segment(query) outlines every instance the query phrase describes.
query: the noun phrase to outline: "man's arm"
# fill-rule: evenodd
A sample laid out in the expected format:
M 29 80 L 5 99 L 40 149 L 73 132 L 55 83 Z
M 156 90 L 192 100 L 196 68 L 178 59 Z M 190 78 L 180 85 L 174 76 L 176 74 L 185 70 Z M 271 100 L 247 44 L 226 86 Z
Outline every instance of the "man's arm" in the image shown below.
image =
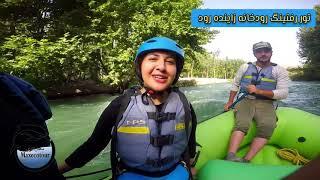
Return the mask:
M 241 65 L 237 72 L 232 84 L 228 102 L 224 105 L 224 110 L 227 111 L 229 110 L 229 108 L 232 104 L 236 95 L 239 90 L 240 86 L 240 82 L 244 73 L 245 73 L 248 67 L 248 64 L 244 64 L 242 65 Z
M 229 99 L 227 103 L 225 104 L 224 109 L 226 111 L 228 111 L 230 107 L 233 103 L 234 99 L 237 94 L 237 91 L 233 91 L 231 90 L 229 95 Z
M 288 73 L 288 72 L 285 68 L 278 66 L 277 67 L 275 70 L 275 77 L 277 81 L 277 85 L 275 90 L 273 90 L 274 95 L 273 98 L 278 100 L 287 98 L 288 94 L 288 88 L 290 80 Z
M 261 95 L 267 97 L 271 99 L 274 97 L 274 94 L 272 90 L 264 90 L 256 88 L 256 86 L 254 85 L 248 85 L 247 87 L 247 91 L 251 94 Z
M 242 77 L 246 71 L 248 67 L 248 66 L 247 62 L 246 64 L 241 65 L 236 74 L 233 80 L 232 86 L 231 87 L 231 91 L 235 91 L 238 92 L 240 88 L 240 84 Z

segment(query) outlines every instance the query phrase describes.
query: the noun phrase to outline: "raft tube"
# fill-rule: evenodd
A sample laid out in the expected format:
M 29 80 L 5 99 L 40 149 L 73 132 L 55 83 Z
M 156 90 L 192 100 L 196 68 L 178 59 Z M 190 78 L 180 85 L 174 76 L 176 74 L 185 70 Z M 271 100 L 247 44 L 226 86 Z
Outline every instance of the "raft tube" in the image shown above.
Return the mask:
M 277 149 L 287 148 L 296 150 L 304 157 L 311 160 L 320 154 L 320 135 L 319 131 L 320 123 L 320 116 L 315 115 L 298 109 L 285 107 L 281 107 L 276 110 L 277 116 L 277 126 L 272 136 L 265 147 L 253 158 L 249 164 L 237 163 L 224 161 L 227 151 L 229 140 L 234 124 L 234 116 L 232 111 L 227 112 L 203 122 L 198 125 L 196 134 L 198 143 L 202 146 L 200 150 L 200 154 L 196 166 L 198 170 L 198 176 L 200 180 L 215 179 L 248 179 L 266 177 L 265 179 L 277 179 L 289 174 L 300 167 L 294 165 L 290 162 L 279 157 L 276 153 Z M 255 136 L 255 123 L 252 124 L 240 147 L 240 151 L 236 154 L 242 158 L 248 150 L 250 143 Z

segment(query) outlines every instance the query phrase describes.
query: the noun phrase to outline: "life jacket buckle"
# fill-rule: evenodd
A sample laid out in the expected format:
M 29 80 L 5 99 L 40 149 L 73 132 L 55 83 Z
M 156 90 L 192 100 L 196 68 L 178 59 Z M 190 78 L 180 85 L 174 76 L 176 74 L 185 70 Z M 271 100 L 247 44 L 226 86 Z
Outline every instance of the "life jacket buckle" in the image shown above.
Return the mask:
M 253 80 L 252 79 L 251 84 L 255 85 L 259 85 L 261 83 L 260 79 L 259 81 L 255 80 Z
M 155 118 L 157 122 L 161 122 L 166 120 L 167 118 L 166 114 L 167 115 L 168 114 L 160 112 L 156 112 L 155 116 L 157 116 Z
M 183 167 L 187 169 L 188 169 L 188 167 L 185 161 L 180 161 L 180 165 L 181 163 Z
M 148 118 L 150 119 L 154 119 L 155 121 L 160 123 L 161 122 L 165 121 L 174 120 L 176 115 L 175 111 L 174 113 L 171 113 L 167 112 L 169 113 L 157 112 L 147 112 Z
M 174 135 L 162 135 L 160 136 L 154 136 L 156 137 L 151 136 L 150 139 L 150 144 L 151 144 L 156 147 L 161 147 L 161 146 L 173 144 L 174 139 Z

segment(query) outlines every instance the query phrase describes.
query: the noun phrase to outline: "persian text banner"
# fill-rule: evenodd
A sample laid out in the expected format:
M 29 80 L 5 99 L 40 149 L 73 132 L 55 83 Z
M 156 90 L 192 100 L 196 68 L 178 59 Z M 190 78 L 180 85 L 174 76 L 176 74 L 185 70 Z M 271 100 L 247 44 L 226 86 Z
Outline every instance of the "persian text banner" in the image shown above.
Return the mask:
M 191 16 L 191 25 L 194 27 L 315 27 L 316 23 L 316 13 L 314 9 L 193 9 Z

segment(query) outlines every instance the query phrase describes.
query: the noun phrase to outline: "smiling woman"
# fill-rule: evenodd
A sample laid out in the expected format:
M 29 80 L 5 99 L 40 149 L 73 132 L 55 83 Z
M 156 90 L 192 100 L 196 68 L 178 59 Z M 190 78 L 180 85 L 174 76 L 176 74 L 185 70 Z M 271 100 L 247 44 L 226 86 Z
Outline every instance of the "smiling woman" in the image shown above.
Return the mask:
M 156 52 L 152 52 L 147 54 L 143 59 L 141 65 L 141 71 L 142 77 L 144 84 L 144 86 L 154 90 L 155 91 L 163 91 L 169 87 L 173 82 L 176 76 L 176 61 L 173 57 L 172 53 L 170 53 L 163 51 L 160 51 Z
M 193 108 L 185 96 L 178 88 L 172 87 L 177 81 L 182 70 L 184 62 L 184 51 L 176 42 L 171 39 L 164 37 L 155 37 L 142 43 L 137 52 L 135 59 L 135 66 L 136 74 L 140 83 L 140 87 L 134 87 L 129 89 L 123 94 L 111 102 L 102 114 L 91 137 L 65 160 L 65 163 L 58 167 L 61 172 L 65 172 L 77 167 L 80 167 L 89 161 L 105 148 L 111 140 L 111 158 L 112 175 L 113 179 L 143 179 L 150 180 L 156 177 L 163 179 L 189 179 L 191 167 L 191 158 L 195 156 L 195 132 L 197 121 Z

